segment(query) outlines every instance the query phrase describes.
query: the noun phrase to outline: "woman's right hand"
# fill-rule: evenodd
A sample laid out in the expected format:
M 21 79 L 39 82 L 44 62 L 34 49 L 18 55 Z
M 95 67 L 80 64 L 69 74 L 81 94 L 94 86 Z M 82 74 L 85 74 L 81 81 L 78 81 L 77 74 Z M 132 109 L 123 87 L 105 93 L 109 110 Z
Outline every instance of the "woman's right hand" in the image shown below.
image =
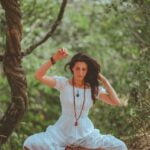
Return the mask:
M 58 49 L 56 53 L 52 56 L 55 61 L 61 60 L 62 59 L 68 56 L 69 54 L 67 50 L 68 49 L 63 48 L 59 48 L 61 49 Z

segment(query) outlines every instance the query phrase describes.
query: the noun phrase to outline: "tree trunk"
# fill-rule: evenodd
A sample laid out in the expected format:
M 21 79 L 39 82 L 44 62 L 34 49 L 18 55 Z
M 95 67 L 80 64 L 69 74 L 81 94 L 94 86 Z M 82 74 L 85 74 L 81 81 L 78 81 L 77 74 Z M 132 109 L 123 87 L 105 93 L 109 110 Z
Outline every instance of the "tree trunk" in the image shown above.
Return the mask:
M 7 25 L 6 32 L 7 35 L 6 40 L 6 48 L 3 60 L 3 67 L 5 74 L 7 77 L 11 90 L 11 103 L 7 109 L 5 115 L 1 118 L 0 123 L 0 146 L 7 141 L 8 138 L 16 127 L 19 122 L 22 118 L 25 111 L 27 107 L 27 84 L 26 79 L 23 68 L 22 69 L 21 62 L 21 58 L 22 60 L 21 53 L 21 46 L 20 44 L 22 31 L 21 20 L 21 14 L 19 2 L 18 0 L 1 0 L 1 2 L 2 6 L 5 11 L 6 21 Z

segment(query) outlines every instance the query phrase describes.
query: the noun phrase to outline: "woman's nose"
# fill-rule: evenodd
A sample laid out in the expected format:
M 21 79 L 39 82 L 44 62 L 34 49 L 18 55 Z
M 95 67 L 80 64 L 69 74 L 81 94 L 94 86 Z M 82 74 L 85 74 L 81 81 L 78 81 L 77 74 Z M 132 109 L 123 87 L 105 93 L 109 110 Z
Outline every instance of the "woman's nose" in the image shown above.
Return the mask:
M 83 75 L 83 71 L 81 69 L 79 72 L 79 75 Z

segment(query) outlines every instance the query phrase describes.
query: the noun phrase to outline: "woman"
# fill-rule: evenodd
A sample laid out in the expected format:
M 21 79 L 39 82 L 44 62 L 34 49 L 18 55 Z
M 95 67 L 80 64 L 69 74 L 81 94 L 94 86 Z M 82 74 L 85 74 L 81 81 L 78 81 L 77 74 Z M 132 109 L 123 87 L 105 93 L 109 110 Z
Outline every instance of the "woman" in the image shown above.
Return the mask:
M 24 143 L 24 150 L 65 150 L 66 147 L 83 147 L 91 150 L 95 149 L 100 150 L 100 149 L 107 150 L 127 150 L 126 144 L 120 140 L 111 135 L 102 135 L 97 128 L 96 130 L 93 124 L 88 116 L 89 109 L 94 105 L 95 99 L 99 99 L 109 104 L 114 105 L 122 105 L 115 91 L 112 87 L 108 81 L 100 72 L 100 67 L 96 60 L 87 55 L 83 53 L 78 53 L 72 57 L 71 61 L 65 65 L 65 70 L 68 65 L 71 72 L 73 76 L 69 79 L 65 77 L 61 76 L 47 76 L 45 75 L 48 69 L 58 61 L 68 56 L 67 50 L 62 48 L 57 51 L 51 58 L 51 59 L 40 67 L 35 74 L 36 79 L 47 85 L 60 91 L 60 100 L 62 108 L 62 113 L 57 122 L 53 125 L 48 126 L 45 132 L 35 134 L 27 138 Z M 99 85 L 99 80 L 100 80 L 105 88 Z

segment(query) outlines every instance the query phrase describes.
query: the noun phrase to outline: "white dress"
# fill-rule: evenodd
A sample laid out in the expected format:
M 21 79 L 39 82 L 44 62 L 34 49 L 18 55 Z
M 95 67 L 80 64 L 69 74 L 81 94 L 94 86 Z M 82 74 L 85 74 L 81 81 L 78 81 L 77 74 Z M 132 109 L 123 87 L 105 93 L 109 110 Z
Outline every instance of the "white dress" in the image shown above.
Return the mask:
M 46 130 L 45 132 L 41 132 L 30 136 L 26 139 L 23 145 L 24 146 L 25 146 L 31 150 L 65 150 L 66 145 L 79 146 L 86 147 L 90 149 L 101 148 L 105 149 L 106 150 L 127 150 L 127 148 L 124 142 L 111 135 L 105 135 L 101 134 L 99 130 L 95 128 L 88 116 L 89 109 L 93 106 L 93 102 L 91 98 L 91 89 L 86 89 L 86 93 L 85 97 L 86 97 L 84 108 L 81 116 L 79 120 L 78 121 L 78 126 L 74 126 L 75 120 L 74 116 L 73 97 L 73 89 L 72 85 L 67 81 L 69 81 L 66 77 L 60 76 L 53 76 L 56 80 L 56 84 L 55 88 L 60 91 L 60 99 L 62 111 L 61 115 L 54 125 L 49 125 Z M 80 95 L 76 99 L 76 106 L 77 116 L 78 116 L 83 102 L 84 94 L 84 89 L 75 87 L 75 93 L 78 91 Z M 101 86 L 99 86 L 99 93 L 103 92 L 104 93 L 107 91 Z

